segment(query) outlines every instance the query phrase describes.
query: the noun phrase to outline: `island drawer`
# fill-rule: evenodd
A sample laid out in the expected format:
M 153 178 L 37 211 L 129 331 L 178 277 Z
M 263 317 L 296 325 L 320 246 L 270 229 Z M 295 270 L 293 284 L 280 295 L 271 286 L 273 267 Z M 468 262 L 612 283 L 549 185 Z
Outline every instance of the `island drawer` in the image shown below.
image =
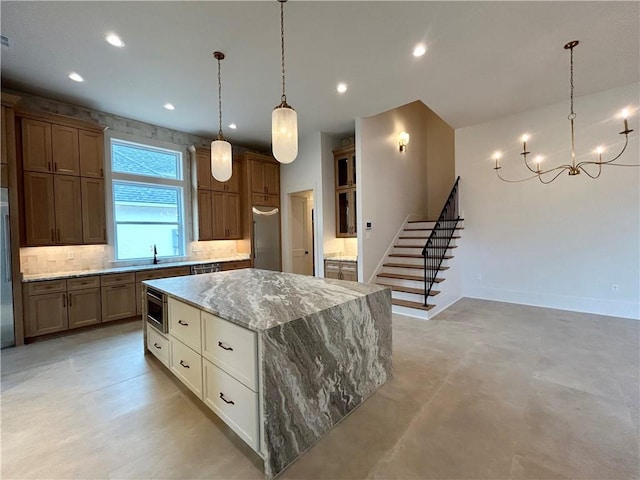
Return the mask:
M 175 338 L 170 338 L 170 368 L 177 377 L 191 390 L 195 393 L 198 398 L 202 399 L 202 357 L 187 346 Z
M 203 311 L 201 315 L 202 327 L 202 355 L 234 377 L 253 391 L 258 391 L 257 370 L 257 334 L 251 331 Z
M 152 327 L 148 326 L 147 329 L 147 347 L 150 352 L 162 362 L 165 366 L 170 367 L 170 343 L 168 339 L 163 336 Z
M 169 333 L 197 352 L 201 354 L 201 327 L 200 310 L 177 300 L 173 298 L 169 297 L 168 301 L 169 313 Z
M 67 290 L 70 291 L 95 288 L 100 288 L 100 276 L 87 276 L 89 277 L 84 277 L 69 279 L 67 281 Z
M 203 401 L 253 449 L 259 452 L 258 394 L 252 391 L 222 370 L 207 360 L 203 359 L 204 380 L 203 393 Z

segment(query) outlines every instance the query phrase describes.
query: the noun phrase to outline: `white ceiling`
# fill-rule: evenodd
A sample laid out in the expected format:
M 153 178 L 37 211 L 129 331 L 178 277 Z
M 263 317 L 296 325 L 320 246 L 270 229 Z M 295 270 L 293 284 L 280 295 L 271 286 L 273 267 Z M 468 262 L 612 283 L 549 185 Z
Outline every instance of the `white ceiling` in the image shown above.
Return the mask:
M 578 39 L 582 43 L 575 50 L 576 96 L 587 94 L 640 81 L 640 2 L 389 2 L 311 1 L 293 0 L 285 4 L 287 100 L 298 111 L 300 136 L 317 131 L 340 133 L 353 131 L 355 117 L 368 116 L 420 99 L 456 129 L 568 98 L 568 53 L 562 47 L 567 41 Z M 204 2 L 1 2 L 1 33 L 10 38 L 10 47 L 1 47 L 2 86 L 29 91 L 123 116 L 203 136 L 214 136 L 218 130 L 216 64 L 211 52 L 219 49 L 228 56 L 222 63 L 224 130 L 231 142 L 265 148 L 270 142 L 270 112 L 280 101 L 279 3 L 274 0 L 262 1 Z M 106 33 L 117 32 L 127 44 L 119 50 L 104 42 Z M 422 41 L 429 47 L 425 56 L 417 59 L 410 55 L 415 44 Z M 87 80 L 79 85 L 66 77 L 74 69 Z M 342 96 L 335 91 L 338 81 L 346 82 L 350 89 Z M 177 108 L 171 113 L 161 106 L 169 101 Z M 233 121 L 239 126 L 234 132 L 225 126 Z

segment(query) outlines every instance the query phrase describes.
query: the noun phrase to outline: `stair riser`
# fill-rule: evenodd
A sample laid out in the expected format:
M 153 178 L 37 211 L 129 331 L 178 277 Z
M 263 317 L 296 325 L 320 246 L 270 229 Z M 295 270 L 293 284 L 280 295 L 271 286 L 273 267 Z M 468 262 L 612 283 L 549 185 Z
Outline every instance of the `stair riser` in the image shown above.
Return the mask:
M 424 258 L 416 258 L 394 257 L 388 257 L 387 260 L 391 263 L 396 263 L 400 264 L 409 265 L 423 266 L 424 262 Z M 446 259 L 442 261 L 442 266 L 449 266 L 448 263 L 451 259 Z M 435 259 L 429 259 L 430 261 Z
M 424 295 L 415 294 L 409 293 L 404 292 L 392 291 L 392 298 L 396 299 L 405 300 L 422 303 L 424 302 Z M 435 303 L 434 298 L 435 297 L 431 297 L 431 303 Z
M 398 245 L 417 245 L 424 246 L 428 240 L 428 236 L 425 237 L 420 239 L 406 239 L 398 238 L 398 239 L 395 244 Z M 451 239 L 450 245 L 455 245 L 456 239 Z
M 424 275 L 424 270 L 422 269 L 405 268 L 395 267 L 382 267 L 381 273 L 389 273 L 405 275 L 418 276 L 422 278 Z M 440 270 L 436 276 L 445 278 L 446 270 Z M 432 272 L 430 269 L 427 273 L 428 277 L 434 274 Z

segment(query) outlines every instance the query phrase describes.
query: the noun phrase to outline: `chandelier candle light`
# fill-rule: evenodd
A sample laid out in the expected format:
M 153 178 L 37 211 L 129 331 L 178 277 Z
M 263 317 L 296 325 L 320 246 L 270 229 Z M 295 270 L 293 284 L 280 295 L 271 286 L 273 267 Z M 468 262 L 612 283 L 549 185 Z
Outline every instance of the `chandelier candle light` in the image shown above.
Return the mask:
M 216 51 L 213 55 L 218 63 L 218 83 L 219 117 L 219 130 L 218 135 L 215 140 L 211 143 L 211 173 L 216 180 L 223 182 L 229 180 L 232 174 L 232 148 L 230 143 L 224 138 L 222 130 L 222 111 L 221 84 L 220 61 L 226 58 L 224 54 Z
M 277 0 L 280 2 L 281 18 L 281 53 L 282 75 L 282 90 L 281 103 L 272 111 L 272 150 L 275 158 L 281 163 L 288 164 L 294 161 L 298 153 L 298 141 L 297 112 L 286 102 L 285 85 L 285 66 L 284 43 L 284 3 L 288 0 Z
M 582 161 L 576 164 L 574 121 L 576 117 L 574 109 L 573 50 L 580 42 L 576 40 L 565 44 L 564 49 L 570 50 L 570 113 L 567 118 L 570 122 L 571 140 L 571 163 L 543 170 L 541 168 L 542 156 L 535 157 L 535 169 L 530 166 L 527 159 L 531 152 L 527 151 L 527 142 L 530 137 L 526 134 L 522 136 L 523 149 L 522 154 L 525 166 L 534 175 L 518 180 L 510 180 L 501 176 L 499 171 L 502 167 L 498 164 L 502 154 L 498 151 L 493 154 L 495 165 L 494 169 L 498 177 L 505 182 L 516 183 L 538 178 L 541 183 L 548 184 L 554 181 L 559 175 L 565 171 L 571 176 L 577 175 L 583 172 L 591 178 L 599 178 L 603 165 L 636 167 L 640 164 L 628 164 L 614 163 L 624 152 L 628 144 L 628 136 L 633 130 L 629 129 L 627 120 L 629 113 L 627 109 L 622 110 L 621 115 L 624 121 L 624 130 L 618 133 L 625 136 L 624 148 L 614 157 L 606 161 L 602 160 L 603 147 L 599 146 L 595 151 L 598 161 Z M 584 166 L 591 165 L 597 167 L 597 171 L 588 171 Z M 544 179 L 545 174 L 555 174 Z

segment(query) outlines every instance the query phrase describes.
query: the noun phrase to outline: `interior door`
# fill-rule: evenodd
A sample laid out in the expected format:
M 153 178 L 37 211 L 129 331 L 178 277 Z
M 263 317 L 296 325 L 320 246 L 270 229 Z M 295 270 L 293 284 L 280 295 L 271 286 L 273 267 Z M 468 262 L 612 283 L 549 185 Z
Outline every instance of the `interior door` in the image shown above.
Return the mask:
M 313 275 L 313 263 L 310 238 L 311 226 L 311 220 L 309 217 L 308 198 L 301 196 L 297 196 L 291 195 L 291 245 L 292 273 L 308 275 Z

